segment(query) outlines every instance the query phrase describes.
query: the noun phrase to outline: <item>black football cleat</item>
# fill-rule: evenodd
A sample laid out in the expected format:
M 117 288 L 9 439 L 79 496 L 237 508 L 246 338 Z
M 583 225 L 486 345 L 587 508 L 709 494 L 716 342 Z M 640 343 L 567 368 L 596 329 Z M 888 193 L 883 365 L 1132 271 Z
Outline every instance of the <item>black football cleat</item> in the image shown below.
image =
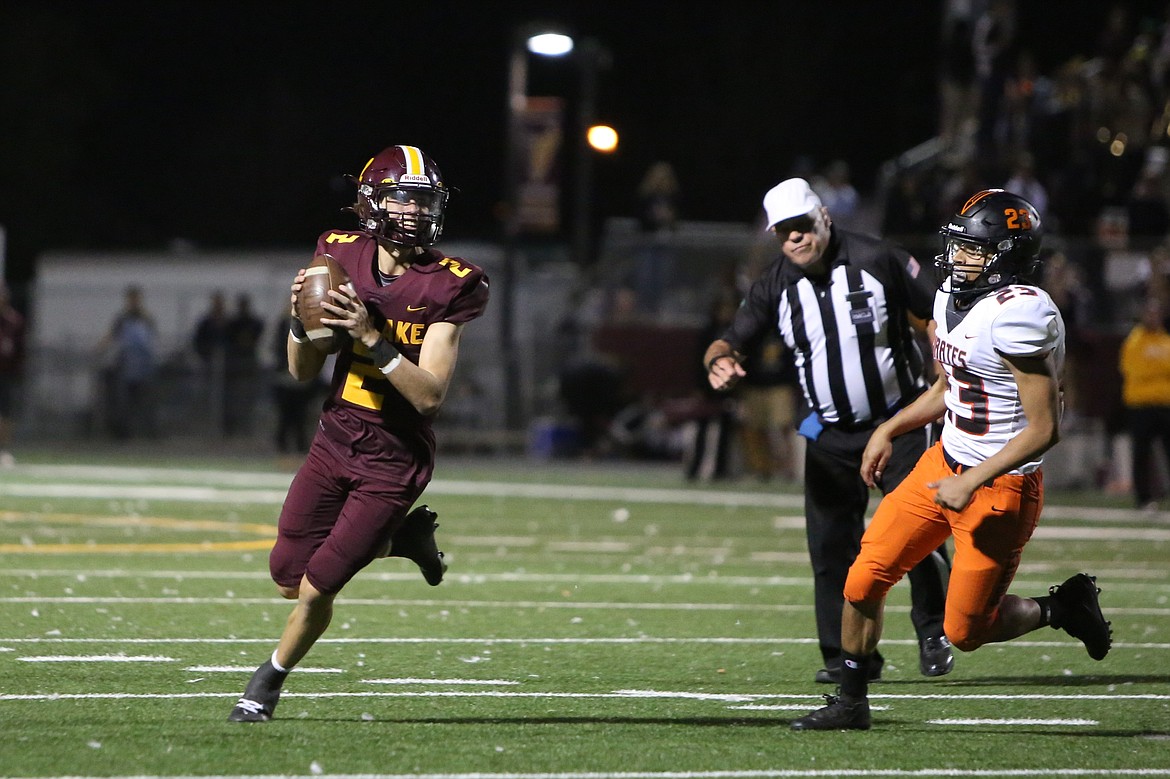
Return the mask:
M 814 682 L 822 684 L 841 684 L 841 662 L 839 658 L 834 661 L 826 661 L 825 667 L 817 671 L 814 677 Z M 879 655 L 875 655 L 871 658 L 868 670 L 867 680 L 871 682 L 880 680 L 885 660 Z
M 932 677 L 939 677 L 950 673 L 954 666 L 954 657 L 951 645 L 946 636 L 933 636 L 923 639 L 920 643 L 920 671 L 923 676 Z
M 1079 572 L 1060 585 L 1049 587 L 1050 597 L 1055 606 L 1052 610 L 1051 628 L 1061 629 L 1084 644 L 1091 658 L 1101 661 L 1110 651 L 1112 639 L 1111 623 L 1105 620 L 1101 611 L 1098 596 L 1101 590 L 1095 586 L 1095 577 Z
M 843 696 L 824 695 L 827 705 L 791 722 L 790 726 L 792 730 L 802 731 L 811 730 L 868 730 L 871 726 L 870 708 L 867 698 L 850 699 Z
M 288 672 L 279 672 L 272 666 L 271 661 L 266 661 L 252 676 L 243 695 L 229 714 L 228 721 L 237 722 L 263 722 L 271 720 L 280 696 L 281 686 Z
M 437 513 L 429 509 L 425 504 L 412 510 L 392 537 L 387 555 L 409 559 L 418 565 L 426 582 L 433 587 L 440 584 L 448 568 L 442 552 L 436 547 L 435 530 L 440 526 L 436 521 Z

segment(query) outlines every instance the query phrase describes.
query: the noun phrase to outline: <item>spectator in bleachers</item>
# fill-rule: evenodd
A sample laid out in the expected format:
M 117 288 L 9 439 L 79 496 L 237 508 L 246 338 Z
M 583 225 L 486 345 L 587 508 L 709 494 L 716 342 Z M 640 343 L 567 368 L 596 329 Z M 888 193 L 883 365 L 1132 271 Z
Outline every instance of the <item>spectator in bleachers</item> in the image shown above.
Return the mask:
M 1165 327 L 1166 308 L 1163 301 L 1150 295 L 1142 310 L 1141 319 L 1133 328 L 1121 348 L 1119 365 L 1123 378 L 1123 396 L 1132 448 L 1132 482 L 1136 506 L 1149 510 L 1158 510 L 1153 477 L 1153 454 L 1155 441 L 1160 443 L 1168 463 L 1170 463 L 1170 336 Z
M 262 384 L 260 380 L 259 346 L 264 327 L 263 321 L 252 312 L 250 296 L 242 292 L 237 298 L 237 309 L 227 324 L 225 348 L 224 414 L 223 418 L 224 434 L 229 437 L 250 433 L 258 389 Z
M 938 238 L 938 222 L 933 206 L 936 197 L 928 190 L 928 180 L 925 174 L 912 170 L 905 170 L 899 174 L 889 192 L 883 207 L 881 232 L 891 240 L 902 245 L 925 266 L 940 250 Z
M 223 417 L 225 370 L 225 357 L 229 316 L 223 291 L 215 290 L 210 296 L 208 309 L 198 321 L 192 339 L 193 347 L 199 359 L 202 371 L 202 382 L 201 393 L 205 402 L 205 412 L 214 425 L 221 426 Z
M 283 309 L 275 322 L 271 353 L 273 357 L 273 392 L 277 413 L 275 440 L 277 450 L 282 453 L 306 453 L 309 447 L 308 422 L 310 407 L 317 395 L 328 388 L 327 377 L 332 371 L 324 371 L 318 379 L 305 382 L 296 381 L 288 371 L 287 336 L 289 329 L 289 314 Z
M 1133 38 L 1132 21 L 1128 2 L 1113 2 L 1109 8 L 1095 47 L 1092 54 L 1108 66 L 1118 66 L 1130 47 Z
M 1127 211 L 1130 241 L 1130 247 L 1139 251 L 1148 251 L 1162 243 L 1170 229 L 1170 206 L 1167 202 L 1165 188 L 1165 161 L 1146 164 L 1133 188 L 1127 206 Z
M 580 438 L 581 454 L 588 458 L 606 457 L 612 454 L 613 444 L 608 435 L 612 421 L 621 410 L 629 405 L 631 398 L 622 370 L 615 360 L 603 355 L 586 354 L 567 361 L 558 375 L 558 397 L 568 417 L 575 423 Z
M 1041 115 L 1049 110 L 1052 103 L 1054 86 L 1052 80 L 1040 72 L 1033 51 L 1027 49 L 1020 51 L 1013 68 L 1005 82 L 1002 115 L 996 130 L 996 138 L 1001 150 L 1000 156 L 1010 165 L 1016 165 L 1021 155 L 1030 155 L 1035 148 L 1051 142 L 1040 134 L 1037 128 L 1042 126 Z M 1044 210 L 1040 208 L 1042 217 L 1047 218 Z
M 835 159 L 826 167 L 824 176 L 812 182 L 813 189 L 820 197 L 824 205 L 833 215 L 834 219 L 844 227 L 856 228 L 855 220 L 860 206 L 860 195 L 851 182 L 849 165 L 844 159 Z
M 976 101 L 972 22 L 969 8 L 966 13 L 954 13 L 945 20 L 939 58 L 940 64 L 940 131 L 945 157 L 950 164 L 957 164 L 971 154 L 969 146 L 975 127 Z
M 673 276 L 674 260 L 671 237 L 676 228 L 679 217 L 678 206 L 679 184 L 674 168 L 669 162 L 659 161 L 649 167 L 638 187 L 638 217 L 643 236 L 629 284 L 636 294 L 639 309 L 644 315 L 657 315 L 664 294 Z
M 732 476 L 732 443 L 735 432 L 736 418 L 733 401 L 712 387 L 707 378 L 707 372 L 700 353 L 696 357 L 699 368 L 696 372 L 694 389 L 686 399 L 687 419 L 678 418 L 685 426 L 687 440 L 684 455 L 685 476 L 687 480 L 707 482 Z M 705 351 L 708 343 L 720 337 L 733 320 L 739 303 L 739 297 L 734 287 L 724 287 L 713 301 L 706 326 L 698 342 L 701 350 Z
M 995 129 L 999 120 L 1007 77 L 1012 63 L 1017 42 L 1017 18 L 1015 0 L 992 0 L 975 22 L 972 47 L 975 59 L 978 96 L 978 116 L 976 140 L 976 156 L 985 161 L 996 159 Z
M 210 366 L 218 360 L 222 361 L 227 336 L 228 314 L 223 291 L 216 290 L 211 295 L 207 312 L 198 321 L 193 338 L 193 348 L 200 359 L 211 370 Z
M 1163 17 L 1155 23 L 1151 20 L 1156 29 L 1152 35 L 1150 47 L 1150 71 L 1151 87 L 1157 95 L 1165 95 L 1170 88 L 1170 2 L 1164 8 Z
M 1093 297 L 1078 266 L 1070 260 L 1063 248 L 1056 248 L 1045 260 L 1042 266 L 1043 279 L 1040 286 L 1047 291 L 1060 312 L 1066 328 L 1066 350 L 1064 368 L 1064 422 L 1072 422 L 1083 414 L 1081 385 L 1082 371 L 1093 368 L 1084 359 L 1084 334 L 1092 323 Z
M 1031 202 L 1043 219 L 1047 229 L 1052 230 L 1055 226 L 1050 224 L 1049 199 L 1047 189 L 1036 176 L 1034 157 L 1028 152 L 1021 152 L 1018 156 L 1010 178 L 1003 184 L 1003 189 L 1020 196 Z
M 795 422 L 799 400 L 798 380 L 792 355 L 786 348 L 778 333 L 770 331 L 747 358 L 753 368 L 737 387 L 741 405 L 740 432 L 746 470 L 762 482 L 777 478 L 787 482 L 797 480 L 799 476 L 796 466 L 798 445 Z
M 1151 250 L 1149 259 L 1150 269 L 1148 282 L 1150 295 L 1159 299 L 1166 310 L 1170 312 L 1170 245 L 1164 241 L 1156 246 Z
M 111 433 L 116 439 L 123 440 L 140 435 L 150 438 L 157 437 L 158 431 L 155 416 L 155 384 L 157 372 L 157 332 L 154 319 L 144 306 L 142 290 L 136 286 L 126 287 L 124 307 L 114 320 L 107 334 L 99 345 L 99 352 L 104 352 L 107 360 L 104 376 L 107 393 L 107 421 Z
M 936 226 L 947 219 L 949 215 L 959 212 L 971 193 L 987 188 L 986 179 L 977 160 L 970 160 L 965 162 L 957 169 L 949 172 L 943 180 L 939 196 L 933 204 L 934 212 L 934 222 Z

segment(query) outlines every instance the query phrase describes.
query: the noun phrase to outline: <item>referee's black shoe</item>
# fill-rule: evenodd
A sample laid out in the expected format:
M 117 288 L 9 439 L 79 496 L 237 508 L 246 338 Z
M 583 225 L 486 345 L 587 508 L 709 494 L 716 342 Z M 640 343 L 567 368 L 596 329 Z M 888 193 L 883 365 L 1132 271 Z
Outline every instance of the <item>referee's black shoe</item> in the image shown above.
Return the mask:
M 840 684 L 841 678 L 841 662 L 840 658 L 825 661 L 825 667 L 817 671 L 814 677 L 815 683 L 828 684 Z M 884 660 L 880 654 L 875 653 L 870 661 L 867 678 L 870 682 L 880 680 L 884 664 Z
M 1112 638 L 1111 623 L 1105 620 L 1100 608 L 1098 596 L 1100 591 L 1095 584 L 1095 578 L 1084 573 L 1078 573 L 1061 584 L 1050 588 L 1050 602 L 1052 607 L 1050 623 L 1053 628 L 1062 630 L 1083 642 L 1090 657 L 1101 661 L 1110 651 Z
M 923 676 L 932 677 L 942 676 L 952 672 L 954 665 L 954 658 L 950 642 L 945 635 L 927 637 L 920 641 L 920 671 Z

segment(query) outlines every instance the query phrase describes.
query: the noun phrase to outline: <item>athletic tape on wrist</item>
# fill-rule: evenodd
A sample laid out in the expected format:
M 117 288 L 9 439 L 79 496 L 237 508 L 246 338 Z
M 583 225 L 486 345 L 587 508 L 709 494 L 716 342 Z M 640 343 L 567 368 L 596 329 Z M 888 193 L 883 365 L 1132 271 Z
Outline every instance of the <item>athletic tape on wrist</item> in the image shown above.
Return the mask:
M 398 351 L 384 339 L 380 338 L 376 344 L 370 348 L 371 356 L 375 364 L 384 375 L 389 375 L 398 365 L 401 361 L 402 357 Z

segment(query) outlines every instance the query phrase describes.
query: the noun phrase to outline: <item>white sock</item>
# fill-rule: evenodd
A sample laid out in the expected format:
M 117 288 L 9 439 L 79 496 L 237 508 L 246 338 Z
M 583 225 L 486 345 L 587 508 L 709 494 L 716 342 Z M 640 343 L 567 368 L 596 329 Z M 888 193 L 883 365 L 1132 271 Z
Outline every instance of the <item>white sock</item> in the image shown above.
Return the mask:
M 293 669 L 290 668 L 286 668 L 281 665 L 277 660 L 276 650 L 275 649 L 272 655 L 270 661 L 275 670 L 282 673 L 287 673 Z

